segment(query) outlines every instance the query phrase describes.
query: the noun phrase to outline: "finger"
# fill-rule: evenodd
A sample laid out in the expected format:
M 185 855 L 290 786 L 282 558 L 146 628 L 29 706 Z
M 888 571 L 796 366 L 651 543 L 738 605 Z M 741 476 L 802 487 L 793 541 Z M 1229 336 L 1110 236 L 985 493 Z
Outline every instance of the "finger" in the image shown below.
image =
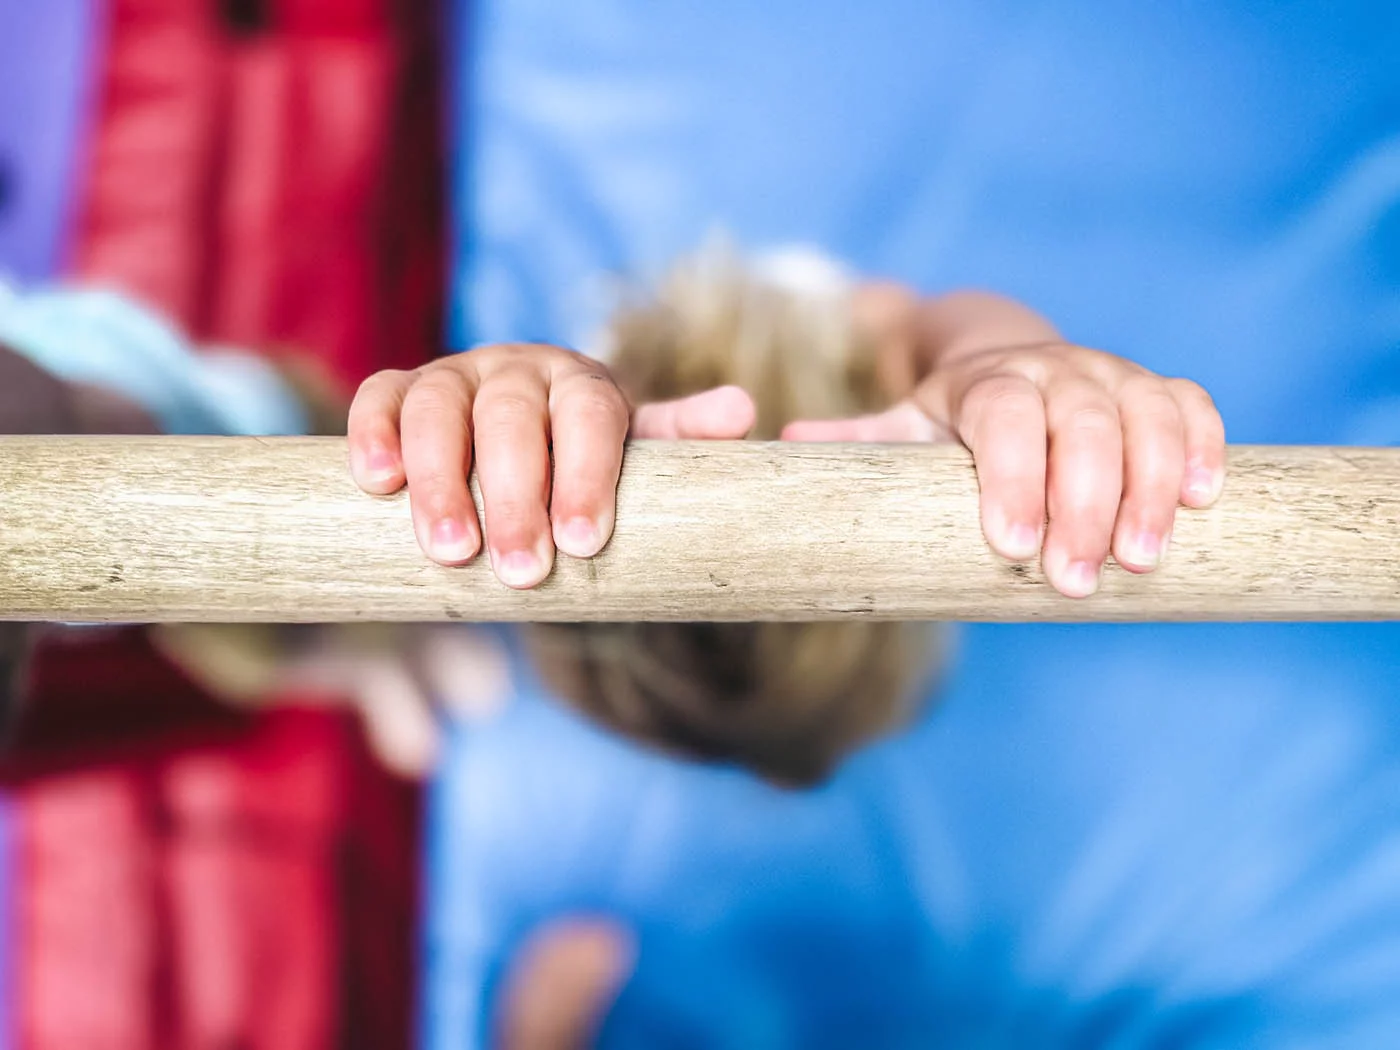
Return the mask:
M 604 372 L 584 368 L 555 379 L 550 391 L 550 413 L 554 459 L 554 476 L 550 511 L 554 542 L 558 549 L 576 557 L 592 557 L 604 547 L 613 530 L 617 486 L 625 441 L 630 423 L 630 407 L 619 390 Z
M 528 940 L 508 974 L 500 1007 L 500 1044 L 504 1050 L 583 1050 L 593 1044 L 603 1018 L 635 965 L 635 947 L 626 931 L 612 923 L 577 919 L 554 922 Z
M 1223 420 L 1210 395 L 1196 383 L 1178 378 L 1166 381 L 1180 408 L 1184 431 L 1186 467 L 1181 492 L 1181 502 L 1190 507 L 1201 508 L 1209 506 L 1217 500 L 1223 488 L 1225 474 L 1226 438 Z
M 1113 552 L 1119 563 L 1131 571 L 1144 572 L 1154 570 L 1165 554 L 1183 484 L 1185 463 L 1184 434 L 1181 409 L 1162 380 L 1152 375 L 1130 381 L 1121 391 L 1119 408 L 1123 435 L 1123 493 L 1114 535 Z
M 957 414 L 959 435 L 972 452 L 977 471 L 983 528 L 991 547 L 1005 558 L 1021 561 L 1033 558 L 1040 548 L 1045 525 L 1047 465 L 1047 425 L 1045 401 L 1040 391 L 1027 377 L 1011 374 L 997 374 L 974 383 L 964 392 Z
M 1045 399 L 1048 430 L 1047 491 L 1048 524 L 1043 557 L 1045 573 L 1056 588 L 1069 597 L 1085 597 L 1097 590 L 1110 543 L 1122 494 L 1123 456 L 1123 433 L 1117 408 L 1101 385 L 1082 381 L 1069 381 L 1051 386 Z
M 644 439 L 682 440 L 729 440 L 743 438 L 753 427 L 756 415 L 754 402 L 747 392 L 736 386 L 724 386 L 687 397 L 665 402 L 654 402 L 640 406 L 633 415 L 631 432 L 633 437 Z
M 795 421 L 784 427 L 780 435 L 782 440 L 806 442 L 855 442 L 894 443 L 935 441 L 947 437 L 917 405 L 910 401 L 906 401 L 885 412 L 840 420 L 811 420 Z
M 477 472 L 482 495 L 486 541 L 494 570 L 500 581 L 514 588 L 530 588 L 541 582 L 552 568 L 554 552 L 548 510 L 550 480 L 548 384 L 545 374 L 511 368 L 484 378 L 473 406 Z
M 383 371 L 368 378 L 360 386 L 350 406 L 347 428 L 352 477 L 362 489 L 370 493 L 384 495 L 398 491 L 405 482 L 400 443 L 400 418 L 405 395 L 416 378 L 415 372 Z
M 462 564 L 474 557 L 480 548 L 480 527 L 466 481 L 471 465 L 472 379 L 455 368 L 426 369 L 404 395 L 401 425 L 402 455 L 416 537 L 429 557 L 444 565 Z

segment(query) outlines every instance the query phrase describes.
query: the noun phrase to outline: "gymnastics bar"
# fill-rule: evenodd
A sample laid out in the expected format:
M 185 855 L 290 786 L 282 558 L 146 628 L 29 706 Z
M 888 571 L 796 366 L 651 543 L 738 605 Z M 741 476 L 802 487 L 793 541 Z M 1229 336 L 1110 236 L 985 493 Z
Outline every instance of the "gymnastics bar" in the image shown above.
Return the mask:
M 953 447 L 636 442 L 626 451 L 615 538 L 591 561 L 558 556 L 552 576 L 535 591 L 512 591 L 495 580 L 484 557 L 463 568 L 439 568 L 421 555 L 411 529 L 407 498 L 366 496 L 351 483 L 343 439 L 125 438 L 0 438 L 0 619 L 68 622 L 751 620 L 874 618 L 1006 621 L 1319 620 L 1400 618 L 1400 450 L 1305 447 L 1234 447 L 1223 497 L 1211 511 L 1179 511 L 1173 544 L 1158 572 L 1136 577 L 1110 563 L 1099 594 L 1077 602 L 1054 593 L 1035 564 L 1010 564 L 991 553 L 979 531 L 976 477 L 967 453 Z

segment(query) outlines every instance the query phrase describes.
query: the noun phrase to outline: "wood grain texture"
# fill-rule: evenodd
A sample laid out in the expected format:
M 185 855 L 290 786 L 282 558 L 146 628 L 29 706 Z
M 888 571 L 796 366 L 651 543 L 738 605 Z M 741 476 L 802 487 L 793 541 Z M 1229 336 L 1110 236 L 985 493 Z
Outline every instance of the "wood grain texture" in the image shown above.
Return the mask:
M 1173 546 L 1158 573 L 1135 577 L 1110 564 L 1100 594 L 1080 602 L 1061 597 L 1045 583 L 1038 566 L 1009 564 L 991 553 L 979 532 L 975 472 L 962 449 L 928 446 L 635 443 L 627 452 L 615 538 L 590 562 L 560 557 L 549 580 L 534 592 L 514 592 L 496 581 L 484 559 L 453 570 L 428 563 L 415 544 L 405 495 L 379 499 L 360 493 L 349 477 L 343 439 L 97 438 L 0 438 L 0 619 L 89 621 L 692 620 L 880 618 L 990 620 L 1400 619 L 1400 450 L 1235 447 L 1223 499 L 1212 511 L 1179 511 Z

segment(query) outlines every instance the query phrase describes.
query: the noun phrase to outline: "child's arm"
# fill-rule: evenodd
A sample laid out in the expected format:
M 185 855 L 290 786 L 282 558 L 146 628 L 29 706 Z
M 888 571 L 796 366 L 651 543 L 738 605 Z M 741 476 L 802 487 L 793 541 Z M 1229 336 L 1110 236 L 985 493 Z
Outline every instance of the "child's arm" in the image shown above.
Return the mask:
M 1145 573 L 1156 567 L 1167 547 L 1177 504 L 1203 508 L 1217 499 L 1223 482 L 1225 451 L 1224 425 L 1210 397 L 1195 382 L 1161 377 L 1122 358 L 1066 343 L 1051 323 L 1018 303 L 985 293 L 960 293 L 922 301 L 896 286 L 871 285 L 857 298 L 858 313 L 882 350 L 881 371 L 888 386 L 905 399 L 885 413 L 856 420 L 794 423 L 783 434 L 796 440 L 961 440 L 973 453 L 981 482 L 983 527 L 993 548 L 1008 558 L 1028 559 L 1042 549 L 1046 576 L 1066 595 L 1093 594 L 1109 550 L 1128 569 Z

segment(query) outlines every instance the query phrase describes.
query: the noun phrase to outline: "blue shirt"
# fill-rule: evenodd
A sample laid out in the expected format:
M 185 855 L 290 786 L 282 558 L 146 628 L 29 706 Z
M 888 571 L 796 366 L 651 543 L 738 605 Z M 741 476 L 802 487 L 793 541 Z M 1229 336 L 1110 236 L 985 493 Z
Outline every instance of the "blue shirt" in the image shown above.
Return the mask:
M 598 734 L 559 709 L 522 673 L 520 701 L 494 724 L 457 727 L 434 795 L 424 1039 L 429 1047 L 470 1047 L 484 1038 L 501 963 L 532 922 L 570 908 L 608 910 L 640 929 L 640 966 L 605 1025 L 605 1046 L 1393 1046 L 1400 1042 L 1400 635 L 1392 626 L 1023 627 L 962 630 L 950 685 L 920 726 L 857 757 L 826 789 L 784 795 L 736 773 L 656 758 Z M 584 339 L 598 320 L 607 275 L 647 276 L 721 225 L 755 246 L 816 242 L 864 269 L 933 290 L 977 284 L 1016 295 L 1053 318 L 1069 337 L 1202 382 L 1217 398 L 1233 441 L 1393 443 L 1400 429 L 1400 7 L 1358 0 L 1017 2 L 1002 0 L 686 4 L 672 0 L 481 0 L 459 27 L 464 65 L 458 88 L 456 327 L 462 339 Z

